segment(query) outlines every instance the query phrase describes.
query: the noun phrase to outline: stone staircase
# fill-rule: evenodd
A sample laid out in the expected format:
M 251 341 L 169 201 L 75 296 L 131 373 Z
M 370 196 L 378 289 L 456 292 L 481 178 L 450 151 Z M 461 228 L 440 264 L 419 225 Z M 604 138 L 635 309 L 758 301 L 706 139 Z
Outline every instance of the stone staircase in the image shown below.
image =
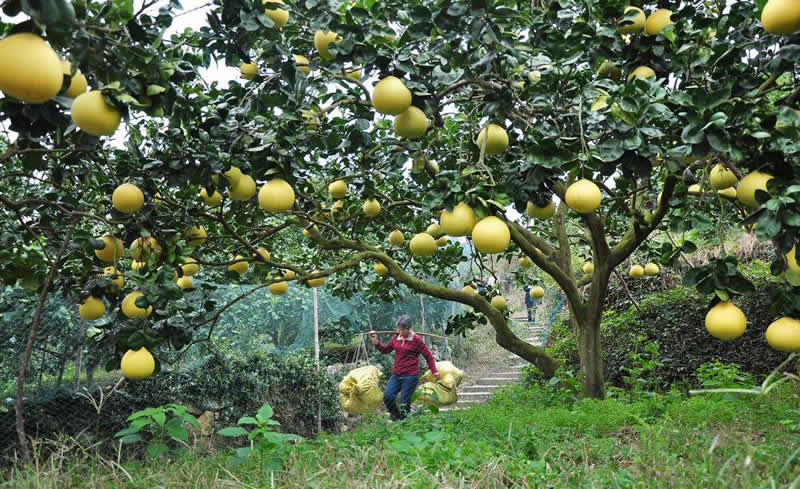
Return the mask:
M 491 374 L 485 378 L 477 379 L 473 385 L 463 386 L 458 387 L 458 400 L 454 405 L 440 407 L 440 411 L 465 409 L 490 399 L 494 391 L 503 386 L 514 383 L 520 378 L 521 370 L 527 363 L 516 363 L 523 360 L 515 354 L 511 354 L 507 358 L 515 363 L 500 370 Z M 545 325 L 538 324 L 532 326 L 529 331 L 529 336 L 526 341 L 537 346 L 543 346 L 547 332 Z

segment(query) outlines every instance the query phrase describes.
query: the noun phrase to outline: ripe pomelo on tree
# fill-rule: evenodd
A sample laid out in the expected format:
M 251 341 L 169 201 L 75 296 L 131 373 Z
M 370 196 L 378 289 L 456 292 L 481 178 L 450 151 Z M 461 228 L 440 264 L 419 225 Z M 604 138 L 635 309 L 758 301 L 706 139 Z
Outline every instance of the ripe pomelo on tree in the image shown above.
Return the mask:
M 440 216 L 440 224 L 442 232 L 450 236 L 458 237 L 459 236 L 464 236 L 471 233 L 477 221 L 477 217 L 471 206 L 461 201 L 454 207 L 452 212 L 448 211 L 447 209 L 443 210 Z
M 134 260 L 148 261 L 151 256 L 159 257 L 162 250 L 161 246 L 155 238 L 151 237 L 146 238 L 140 237 L 133 241 L 129 247 Z
M 767 192 L 767 182 L 774 177 L 772 175 L 756 170 L 743 177 L 736 188 L 738 200 L 744 204 L 752 208 L 758 208 L 761 204 L 756 200 L 755 193 L 757 189 Z
M 131 268 L 132 270 L 137 272 L 141 270 L 147 266 L 147 263 L 142 261 L 133 260 L 131 263 Z
M 329 46 L 331 42 L 339 42 L 341 39 L 336 32 L 329 32 L 325 33 L 321 31 L 316 31 L 314 37 L 314 46 L 319 52 L 322 58 L 329 60 L 333 57 L 332 56 L 329 51 Z
M 92 90 L 81 94 L 75 98 L 71 107 L 71 117 L 73 121 L 82 131 L 94 136 L 109 136 L 114 134 L 120 124 L 122 115 L 120 111 L 106 102 L 102 93 L 97 90 Z
M 318 287 L 324 284 L 326 277 L 322 276 L 324 277 L 320 277 L 312 279 L 308 279 L 307 278 L 306 283 L 308 287 L 313 288 Z
M 106 234 L 102 239 L 105 243 L 105 247 L 101 249 L 95 250 L 95 254 L 101 261 L 108 262 L 114 262 L 123 256 L 124 252 L 124 247 L 123 242 L 119 239 Z
M 143 318 L 148 316 L 152 313 L 153 307 L 149 305 L 146 310 L 136 306 L 136 299 L 139 297 L 144 295 L 142 291 L 137 290 L 130 293 L 125 296 L 122 302 L 121 307 L 123 313 L 126 317 L 131 318 L 139 317 Z
M 796 247 L 792 247 L 790 251 L 784 255 L 787 262 L 788 268 L 793 272 L 800 275 L 800 267 L 796 260 Z
M 398 246 L 402 245 L 404 242 L 404 236 L 402 232 L 398 230 L 393 230 L 388 237 L 388 242 L 393 245 Z
M 631 266 L 629 273 L 630 277 L 636 279 L 640 278 L 644 276 L 645 272 L 644 268 L 640 265 L 636 264 L 636 265 Z
M 275 178 L 265 183 L 259 191 L 258 198 L 260 206 L 264 209 L 271 212 L 278 212 L 290 210 L 294 204 L 295 196 L 294 189 L 284 180 L 279 178 Z
M 207 233 L 205 229 L 202 225 L 199 226 L 195 225 L 186 231 L 185 236 L 189 245 L 195 247 L 199 246 L 203 244 L 207 238 Z
M 504 128 L 496 124 L 490 124 L 480 131 L 475 141 L 475 143 L 479 149 L 483 146 L 485 139 L 485 155 L 497 155 L 503 153 L 509 144 L 509 141 L 507 133 Z
M 283 272 L 282 277 L 286 280 L 291 280 L 295 278 L 296 274 L 294 270 L 286 269 L 287 270 L 283 270 Z
M 526 207 L 526 212 L 529 216 L 534 217 L 540 219 L 547 219 L 553 216 L 555 212 L 555 204 L 552 200 L 544 207 L 539 207 L 531 201 L 528 201 Z
M 100 299 L 90 295 L 83 303 L 79 305 L 79 313 L 82 318 L 86 320 L 95 320 L 101 317 L 105 311 L 105 303 Z
M 477 291 L 472 287 L 468 285 L 467 285 L 462 288 L 462 292 L 463 292 L 470 295 L 477 295 Z
M 362 206 L 362 210 L 366 216 L 370 217 L 374 217 L 378 215 L 381 210 L 381 206 L 376 199 L 367 199 Z
M 275 28 L 280 28 L 288 22 L 289 14 L 288 10 L 277 8 L 265 8 L 265 15 L 271 19 L 275 24 Z M 274 7 L 275 5 L 270 6 L 269 3 L 278 4 L 282 5 L 285 3 L 281 0 L 262 0 L 262 4 L 266 5 L 269 7 Z
M 427 227 L 425 233 L 429 234 L 435 238 L 442 235 L 443 231 L 441 225 L 437 223 L 432 223 Z
M 219 205 L 222 200 L 222 196 L 219 192 L 215 190 L 211 196 L 209 196 L 206 189 L 202 188 L 199 195 L 205 203 L 207 205 L 210 207 L 215 207 Z
M 329 184 L 328 188 L 329 194 L 332 198 L 337 199 L 341 199 L 345 197 L 347 193 L 347 183 L 343 180 L 337 180 Z
M 231 166 L 228 170 L 223 173 L 223 175 L 228 182 L 231 187 L 235 187 L 238 183 L 243 174 L 239 168 L 235 166 Z
M 268 285 L 268 289 L 272 295 L 284 295 L 288 290 L 289 286 L 288 282 L 284 281 L 281 281 Z
M 391 115 L 399 115 L 406 111 L 411 105 L 412 99 L 412 95 L 410 91 L 401 80 L 393 76 L 387 76 L 378 82 L 374 89 L 372 97 L 372 105 L 380 113 Z
M 349 68 L 345 70 L 345 76 L 350 79 L 356 81 L 360 81 L 362 77 L 362 73 L 360 68 L 353 67 L 355 68 Z
M 310 74 L 310 62 L 308 58 L 302 55 L 294 55 L 295 65 L 297 70 L 301 71 L 306 74 Z
M 425 135 L 428 127 L 428 121 L 423 111 L 412 105 L 404 112 L 395 116 L 393 125 L 395 133 L 399 136 L 411 139 L 417 139 Z
M 104 267 L 102 275 L 110 277 L 113 284 L 121 289 L 124 285 L 124 278 L 122 274 L 113 266 L 107 266 L 109 267 Z M 109 292 L 111 288 L 105 290 Z
M 62 60 L 62 67 L 64 75 L 70 76 L 70 83 L 65 94 L 69 97 L 73 99 L 85 92 L 89 86 L 86 78 L 83 74 L 80 69 L 77 69 L 74 75 L 72 75 L 72 69 L 70 61 L 66 60 Z
M 505 298 L 501 295 L 497 295 L 492 298 L 490 303 L 493 308 L 500 310 L 505 310 L 507 307 L 507 303 Z
M 539 299 L 543 297 L 545 293 L 545 290 L 540 286 L 535 286 L 530 289 L 529 294 L 532 299 Z
M 0 41 L 0 90 L 7 95 L 31 104 L 40 104 L 45 102 L 58 94 L 63 84 L 63 71 L 60 59 L 56 53 L 40 36 L 30 33 L 18 33 L 7 36 Z
M 192 276 L 199 272 L 200 266 L 197 262 L 193 257 L 187 257 L 183 260 L 184 264 L 180 266 L 184 276 Z
M 532 259 L 527 256 L 521 256 L 518 261 L 519 265 L 523 267 L 528 268 L 532 266 L 533 264 Z
M 728 302 L 720 302 L 710 309 L 707 314 L 705 320 L 705 325 L 708 332 L 713 336 L 719 339 L 726 340 L 737 338 L 743 334 L 746 328 L 746 318 L 743 312 L 736 306 Z
M 302 234 L 306 237 L 308 238 L 312 236 L 311 232 L 307 229 L 304 228 L 302 231 Z M 315 225 L 317 224 L 313 225 L 313 230 L 318 233 L 319 233 L 319 229 L 317 225 Z
M 241 201 L 245 201 L 250 199 L 256 194 L 256 184 L 252 177 L 243 173 L 236 183 L 229 191 L 229 196 L 232 200 Z
M 776 350 L 787 352 L 800 352 L 800 321 L 789 317 L 782 317 L 769 325 L 765 334 L 767 343 Z
M 449 240 L 446 236 L 442 236 L 435 240 L 437 247 L 441 247 L 446 246 Z
M 137 186 L 129 183 L 124 183 L 115 188 L 112 194 L 112 205 L 117 211 L 128 214 L 137 212 L 143 207 L 144 201 L 144 194 Z
M 240 73 L 242 77 L 248 80 L 255 79 L 258 73 L 258 67 L 256 63 L 242 63 L 240 66 Z
M 693 184 L 688 187 L 688 193 L 691 194 L 700 194 L 701 192 L 701 188 L 699 184 Z
M 379 262 L 374 265 L 374 270 L 376 274 L 382 276 L 388 274 L 389 271 L 387 267 L 382 263 Z
M 671 18 L 673 14 L 671 10 L 662 8 L 658 9 L 648 16 L 645 25 L 645 32 L 650 36 L 659 34 L 667 26 L 674 23 Z
M 731 187 L 721 190 L 718 191 L 718 195 L 726 197 L 732 199 L 736 199 L 737 197 L 737 192 L 735 188 Z
M 144 346 L 137 350 L 129 349 L 123 356 L 121 363 L 121 371 L 124 377 L 136 380 L 143 379 L 151 376 L 155 369 L 155 361 L 153 356 Z
M 505 222 L 494 216 L 488 216 L 477 223 L 472 231 L 472 239 L 476 250 L 482 253 L 499 253 L 503 251 L 507 248 L 510 241 L 510 232 Z
M 784 35 L 790 35 L 800 30 L 800 4 L 795 0 L 768 0 L 762 11 L 761 20 L 765 30 L 771 34 Z
M 628 75 L 627 80 L 629 82 L 635 78 L 639 79 L 639 78 L 643 79 L 657 76 L 653 69 L 647 66 L 640 66 L 636 68 Z
M 416 257 L 426 256 L 430 256 L 434 254 L 437 248 L 435 240 L 430 234 L 424 233 L 417 233 L 411 240 L 409 245 L 411 253 Z
M 591 262 L 587 262 L 582 266 L 582 270 L 584 274 L 589 275 L 593 274 L 594 270 L 594 264 Z
M 567 189 L 565 196 L 565 201 L 569 208 L 579 213 L 585 214 L 593 212 L 601 205 L 602 195 L 599 187 L 591 181 L 584 178 L 570 185 Z
M 624 18 L 617 23 L 617 32 L 624 34 L 635 34 L 640 32 L 644 29 L 646 20 L 646 15 L 639 7 L 629 6 L 624 9 L 625 14 Z
M 257 249 L 257 254 L 253 254 L 254 258 L 258 258 L 259 254 L 264 260 L 270 260 L 271 257 L 269 252 L 264 247 L 260 247 L 258 248 Z M 258 259 L 253 263 L 256 265 L 265 265 L 266 263 L 260 259 Z
M 237 255 L 232 261 L 237 262 L 228 266 L 227 269 L 230 271 L 236 272 L 240 275 L 244 274 L 248 271 L 249 267 L 249 262 L 241 255 Z
M 192 278 L 188 276 L 184 276 L 182 277 L 181 277 L 176 280 L 176 284 L 182 289 L 192 288 L 194 287 Z
M 644 268 L 644 270 L 645 274 L 649 276 L 653 276 L 658 274 L 660 270 L 659 266 L 657 264 L 650 262 L 652 263 L 647 263 Z
M 732 187 L 738 182 L 734 172 L 720 164 L 716 164 L 712 169 L 710 173 L 709 180 L 711 187 L 717 190 L 721 190 Z

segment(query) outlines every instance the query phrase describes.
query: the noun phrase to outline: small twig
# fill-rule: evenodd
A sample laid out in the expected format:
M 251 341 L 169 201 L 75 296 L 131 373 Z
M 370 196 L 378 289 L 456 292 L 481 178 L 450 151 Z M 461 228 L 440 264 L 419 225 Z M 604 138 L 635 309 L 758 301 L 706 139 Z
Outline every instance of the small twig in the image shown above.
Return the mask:
M 631 293 L 628 287 L 626 282 L 619 272 L 615 268 L 614 272 L 623 285 L 626 294 L 633 304 L 639 313 L 641 313 L 641 309 L 638 303 Z

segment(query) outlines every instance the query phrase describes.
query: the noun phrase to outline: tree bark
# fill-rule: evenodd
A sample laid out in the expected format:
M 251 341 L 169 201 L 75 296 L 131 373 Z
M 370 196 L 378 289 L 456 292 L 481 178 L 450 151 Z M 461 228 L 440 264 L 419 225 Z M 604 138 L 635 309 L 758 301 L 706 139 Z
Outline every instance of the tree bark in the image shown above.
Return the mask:
M 583 392 L 584 396 L 599 399 L 604 399 L 605 395 L 604 382 L 604 369 L 600 330 L 600 321 L 594 319 L 578 325 L 578 348 L 582 378 Z
M 73 217 L 73 222 L 67 233 L 56 257 L 51 266 L 42 288 L 29 332 L 23 358 L 18 371 L 17 380 L 15 413 L 16 421 L 16 429 L 23 456 L 26 463 L 32 462 L 30 450 L 28 446 L 24 425 L 24 413 L 23 400 L 25 377 L 39 326 L 44 303 L 61 262 L 71 240 L 78 221 L 78 217 Z

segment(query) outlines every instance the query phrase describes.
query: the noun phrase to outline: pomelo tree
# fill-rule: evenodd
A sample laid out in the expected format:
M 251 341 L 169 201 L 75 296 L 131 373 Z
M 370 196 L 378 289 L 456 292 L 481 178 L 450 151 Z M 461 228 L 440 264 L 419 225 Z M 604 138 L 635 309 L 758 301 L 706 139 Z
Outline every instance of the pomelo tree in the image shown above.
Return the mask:
M 773 35 L 759 22 L 761 2 L 641 3 L 641 13 L 622 0 L 529 2 L 383 1 L 264 3 L 260 0 L 211 2 L 202 27 L 166 35 L 179 3 L 79 2 L 6 2 L 5 14 L 27 13 L 18 25 L 0 24 L 0 118 L 8 128 L 0 157 L 0 235 L 3 284 L 21 284 L 44 298 L 52 289 L 71 296 L 95 317 L 103 300 L 97 340 L 109 346 L 111 369 L 128 349 L 180 349 L 203 339 L 229 305 L 217 302 L 202 277 L 267 286 L 276 295 L 292 292 L 288 284 L 324 285 L 344 298 L 361 289 L 390 300 L 398 282 L 424 294 L 469 305 L 474 312 L 457 317 L 450 330 L 461 330 L 483 317 L 495 328 L 497 343 L 553 375 L 556 359 L 513 334 L 498 291 L 455 287 L 457 264 L 470 259 L 489 274 L 495 260 L 525 257 L 555 280 L 567 299 L 579 347 L 585 395 L 604 397 L 600 323 L 611 274 L 635 259 L 670 264 L 694 245 L 679 235 L 693 228 L 709 229 L 721 218 L 756 225 L 758 239 L 775 241 L 781 253 L 772 270 L 779 275 L 798 236 L 795 176 L 800 148 L 796 54 L 800 42 L 792 22 L 766 22 Z M 724 301 L 749 287 L 730 258 L 722 257 L 692 272 L 687 280 Z M 214 60 L 242 68 L 242 77 L 227 84 L 204 79 L 200 71 Z M 795 273 L 790 270 L 775 307 L 796 318 Z M 646 242 L 657 230 L 669 238 L 652 247 Z M 716 194 L 739 180 L 737 197 Z M 576 257 L 591 257 L 592 267 L 574 267 Z M 45 29 L 48 43 L 27 33 Z M 19 404 L 26 362 L 22 363 L 18 388 Z M 83 93 L 81 77 L 94 92 Z M 66 75 L 61 60 L 72 62 Z

